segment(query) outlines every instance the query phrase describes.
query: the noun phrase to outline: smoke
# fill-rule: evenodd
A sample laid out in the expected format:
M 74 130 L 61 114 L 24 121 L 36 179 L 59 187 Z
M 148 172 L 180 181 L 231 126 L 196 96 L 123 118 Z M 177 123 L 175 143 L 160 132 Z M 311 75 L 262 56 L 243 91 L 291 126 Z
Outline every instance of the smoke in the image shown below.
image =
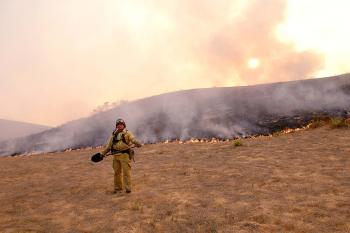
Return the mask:
M 94 48 L 97 56 L 84 56 L 84 62 L 73 67 L 74 70 L 83 70 L 78 79 L 80 89 L 88 93 L 90 100 L 94 99 L 94 92 L 89 91 L 101 83 L 106 86 L 96 88 L 112 94 L 138 96 L 153 95 L 154 92 L 212 86 L 225 86 L 241 84 L 252 84 L 303 79 L 311 76 L 323 66 L 323 56 L 313 51 L 297 51 L 293 44 L 280 41 L 276 35 L 276 30 L 286 17 L 286 0 L 275 0 L 232 1 L 226 0 L 218 1 L 202 0 L 188 1 L 180 0 L 171 2 L 153 1 L 146 4 L 139 1 L 115 2 L 115 7 L 108 7 L 100 11 L 116 10 L 104 15 L 116 17 L 119 21 L 113 30 L 113 41 L 104 41 L 103 46 Z M 152 97 L 114 106 L 107 103 L 97 109 L 93 116 L 68 123 L 60 127 L 38 134 L 0 144 L 0 154 L 53 151 L 90 146 L 104 145 L 113 130 L 116 118 L 124 118 L 130 130 L 143 142 L 157 142 L 162 140 L 218 137 L 225 138 L 267 133 L 271 132 L 270 124 L 281 117 L 307 114 L 307 118 L 315 112 L 326 111 L 331 114 L 349 108 L 349 95 L 341 88 L 350 85 L 348 77 L 338 78 L 246 87 L 202 89 L 176 92 Z M 70 70 L 72 65 L 67 67 L 61 62 L 62 68 L 57 71 L 56 78 L 62 70 Z M 92 82 L 91 76 L 105 78 L 100 82 Z M 91 26 L 98 25 L 106 20 L 98 14 L 99 21 Z M 86 82 L 91 84 L 91 89 L 82 88 Z M 77 59 L 82 55 L 77 53 Z
M 46 131 L 42 133 L 11 141 L 0 143 L 0 155 L 7 155 L 16 153 L 35 152 L 45 152 L 63 150 L 69 148 L 78 148 L 104 145 L 114 129 L 116 119 L 121 117 L 125 119 L 128 127 L 142 142 L 149 143 L 175 139 L 186 140 L 192 138 L 232 138 L 232 137 L 271 133 L 275 129 L 280 129 L 286 127 L 300 127 L 317 114 L 326 114 L 331 116 L 340 115 L 349 115 L 350 109 L 350 75 L 345 75 L 341 77 L 337 77 L 253 86 L 243 87 L 231 87 L 200 89 L 176 92 L 152 97 L 120 105 L 115 108 L 94 115 L 90 117 L 71 122 L 57 128 Z
M 293 44 L 281 42 L 276 35 L 276 30 L 280 23 L 285 19 L 286 5 L 286 1 L 282 0 L 271 0 L 263 1 L 255 0 L 248 3 L 240 16 L 233 21 L 229 21 L 212 34 L 208 43 L 199 49 L 205 53 L 198 57 L 204 58 L 203 62 L 212 69 L 210 73 L 214 73 L 213 77 L 217 77 L 215 81 L 218 85 L 228 83 L 237 83 L 251 84 L 302 79 L 309 77 L 323 67 L 323 56 L 313 51 L 304 51 L 300 52 L 296 51 Z M 256 64 L 252 66 L 248 65 L 251 60 L 255 60 Z
M 181 68 L 189 73 L 183 75 L 192 80 L 205 82 L 209 81 L 213 86 L 218 86 L 254 84 L 281 81 L 286 81 L 309 78 L 322 68 L 324 64 L 324 59 L 322 55 L 312 50 L 297 51 L 293 43 L 279 40 L 276 31 L 286 18 L 287 0 L 255 0 L 251 1 L 204 1 L 178 1 L 171 6 L 175 10 L 169 12 L 168 5 L 164 6 L 172 17 L 177 19 L 175 29 L 167 42 L 168 47 L 176 46 L 171 51 L 174 55 L 174 64 L 184 63 Z M 162 51 L 170 50 L 162 47 Z
M 14 0 L 2 5 L 0 32 L 7 37 L 0 37 L 0 64 L 6 64 L 0 71 L 1 83 L 0 90 L 6 98 L 0 99 L 3 114 L 23 117 L 27 121 L 54 125 L 86 114 L 99 104 L 117 99 L 135 99 L 178 90 L 218 86 L 230 86 L 302 79 L 312 76 L 323 66 L 323 56 L 313 51 L 297 51 L 292 43 L 280 41 L 276 35 L 276 29 L 285 21 L 287 9 L 287 0 L 217 0 L 141 1 L 137 0 L 121 1 L 88 1 L 82 0 L 66 1 L 39 0 L 34 3 Z M 22 105 L 20 109 L 13 109 L 14 105 Z

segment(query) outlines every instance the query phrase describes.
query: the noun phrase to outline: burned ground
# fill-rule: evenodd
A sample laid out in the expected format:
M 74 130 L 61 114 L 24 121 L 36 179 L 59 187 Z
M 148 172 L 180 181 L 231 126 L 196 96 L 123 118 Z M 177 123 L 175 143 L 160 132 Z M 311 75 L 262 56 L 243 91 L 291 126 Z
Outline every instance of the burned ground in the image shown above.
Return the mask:
M 98 150 L 84 150 L 26 156 L 0 158 L 0 232 L 191 232 L 350 232 L 350 204 L 350 129 L 331 129 L 326 126 L 321 128 L 298 131 L 294 133 L 275 136 L 242 139 L 243 146 L 234 146 L 234 142 L 180 144 L 176 143 L 147 145 L 137 151 L 137 160 L 133 167 L 133 190 L 132 194 L 112 195 L 107 193 L 112 187 L 113 179 L 111 163 L 111 156 L 101 163 L 93 164 L 89 157 Z

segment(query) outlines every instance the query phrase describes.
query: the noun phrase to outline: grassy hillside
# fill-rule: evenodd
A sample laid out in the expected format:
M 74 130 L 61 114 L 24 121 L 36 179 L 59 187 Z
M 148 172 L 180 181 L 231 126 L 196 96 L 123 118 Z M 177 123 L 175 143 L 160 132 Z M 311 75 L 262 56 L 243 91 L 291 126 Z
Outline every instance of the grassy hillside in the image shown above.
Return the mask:
M 20 140 L 16 140 L 6 143 L 0 143 L 0 155 L 22 154 L 28 152 L 47 152 L 60 151 L 70 148 L 82 148 L 92 146 L 98 146 L 106 143 L 113 129 L 116 119 L 120 117 L 125 119 L 130 130 L 142 141 L 146 143 L 155 143 L 167 140 L 177 139 L 186 140 L 193 138 L 230 138 L 241 136 L 272 133 L 285 128 L 296 128 L 306 125 L 315 116 L 321 115 L 350 117 L 350 73 L 339 76 L 327 78 L 315 79 L 241 87 L 206 88 L 174 92 L 146 98 L 128 103 L 122 104 L 108 111 L 102 112 L 89 117 L 73 121 L 56 128 L 34 136 L 30 136 Z
M 107 192 L 112 189 L 113 177 L 110 157 L 98 164 L 90 163 L 90 156 L 98 150 L 85 150 L 37 155 L 0 158 L 0 232 L 191 232 L 350 232 L 350 226 L 350 156 L 350 129 L 331 129 L 329 126 L 276 136 L 245 139 L 238 143 L 233 142 L 177 144 L 176 143 L 147 145 L 137 151 L 137 160 L 133 167 L 133 192 L 129 194 L 112 195 Z
M 50 129 L 50 127 L 41 125 L 22 122 L 0 119 L 0 141 L 19 137 L 28 136 L 28 135 L 37 133 Z

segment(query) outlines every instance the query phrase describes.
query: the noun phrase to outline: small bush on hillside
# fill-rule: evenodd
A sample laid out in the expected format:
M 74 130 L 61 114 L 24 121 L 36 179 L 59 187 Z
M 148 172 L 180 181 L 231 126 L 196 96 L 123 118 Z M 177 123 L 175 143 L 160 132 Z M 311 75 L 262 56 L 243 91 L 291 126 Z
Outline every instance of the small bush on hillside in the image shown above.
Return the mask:
M 283 134 L 283 132 L 281 129 L 280 131 L 276 131 L 272 133 L 273 138 L 274 137 L 277 137 Z
M 322 116 L 314 116 L 310 123 L 307 127 L 312 129 L 321 127 L 326 125 L 330 123 L 331 122 L 331 118 L 328 116 L 324 116 L 320 115 Z
M 319 116 L 314 115 L 312 119 L 312 121 L 319 121 L 323 122 L 328 123 L 331 121 L 331 117 L 326 115 L 317 115 Z
M 243 145 L 243 143 L 241 141 L 237 140 L 235 141 L 234 142 L 234 147 L 244 146 Z
M 343 118 L 335 117 L 337 118 L 332 118 L 330 123 L 330 127 L 334 129 L 335 128 L 339 128 L 350 127 L 349 121 L 347 119 Z
M 325 121 L 317 120 L 312 120 L 308 126 L 306 127 L 313 129 L 321 127 L 327 124 L 326 123 Z

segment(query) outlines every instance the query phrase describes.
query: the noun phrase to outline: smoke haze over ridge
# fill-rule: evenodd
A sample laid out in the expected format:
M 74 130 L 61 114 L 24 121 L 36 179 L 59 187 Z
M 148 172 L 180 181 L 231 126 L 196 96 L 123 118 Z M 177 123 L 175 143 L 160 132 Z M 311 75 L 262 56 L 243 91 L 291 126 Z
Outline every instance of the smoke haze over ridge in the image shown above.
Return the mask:
M 155 96 L 124 104 L 110 110 L 96 114 L 91 117 L 73 121 L 62 126 L 39 134 L 11 141 L 0 143 L 0 155 L 8 155 L 16 153 L 33 152 L 45 152 L 63 150 L 69 148 L 78 148 L 104 145 L 114 128 L 115 120 L 120 117 L 125 119 L 128 127 L 140 140 L 147 143 L 178 139 L 185 140 L 192 138 L 228 138 L 261 134 L 267 134 L 272 132 L 271 126 L 276 125 L 282 119 L 281 128 L 289 126 L 296 127 L 301 126 L 315 114 L 324 114 L 333 115 L 341 114 L 350 115 L 350 74 L 337 77 L 261 85 L 256 86 L 198 89 L 177 92 Z M 297 116 L 296 121 L 290 122 L 283 120 L 291 116 Z
M 81 117 L 103 102 L 120 99 L 136 99 L 177 90 L 218 86 L 229 86 L 293 80 L 311 77 L 324 66 L 323 56 L 315 51 L 296 51 L 294 44 L 280 41 L 276 34 L 276 28 L 285 20 L 288 1 L 284 0 L 250 1 L 230 0 L 213 1 L 203 0 L 166 2 L 162 1 L 151 1 L 147 3 L 135 0 L 127 1 L 55 1 L 39 0 L 32 2 L 15 0 L 1 2 L 0 13 L 0 48 L 0 68 L 2 118 L 20 116 L 31 122 L 39 122 L 45 124 L 58 124 L 67 120 Z

